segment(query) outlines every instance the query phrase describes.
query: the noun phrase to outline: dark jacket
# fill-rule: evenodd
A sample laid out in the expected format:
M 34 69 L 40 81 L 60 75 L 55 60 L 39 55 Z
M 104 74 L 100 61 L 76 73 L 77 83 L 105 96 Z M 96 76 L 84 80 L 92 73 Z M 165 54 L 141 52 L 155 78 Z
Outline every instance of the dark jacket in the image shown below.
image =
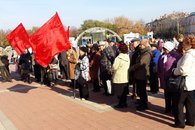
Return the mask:
M 139 47 L 136 47 L 134 51 L 135 52 L 131 52 L 133 53 L 131 59 L 131 66 L 135 64 L 136 64 L 136 60 L 139 55 L 140 51 L 139 53 Z
M 67 65 L 66 61 L 67 63 L 67 56 L 66 51 L 61 52 L 58 56 L 59 64 L 63 66 L 66 66 Z
M 28 54 L 22 54 L 20 57 L 19 61 L 19 65 L 20 65 L 22 70 L 26 70 L 30 71 L 31 69 L 31 61 L 32 59 L 30 53 L 26 53 Z
M 110 78 L 111 78 L 112 72 L 112 65 L 114 61 L 115 57 L 115 53 L 112 47 L 111 48 L 110 46 L 106 48 L 102 51 L 100 61 L 100 69 L 101 75 L 108 76 Z
M 101 55 L 99 51 L 97 52 L 95 52 L 95 54 L 92 59 L 90 63 L 90 77 L 93 79 L 98 79 L 98 73 L 100 66 L 100 61 Z
M 150 74 L 149 73 L 149 67 L 151 59 L 152 54 L 151 53 L 150 47 L 146 47 L 145 49 L 140 50 L 140 54 L 137 58 L 136 60 L 136 64 L 133 65 L 130 69 L 135 72 L 134 75 L 135 79 L 140 80 L 147 80 L 147 78 L 148 78 Z

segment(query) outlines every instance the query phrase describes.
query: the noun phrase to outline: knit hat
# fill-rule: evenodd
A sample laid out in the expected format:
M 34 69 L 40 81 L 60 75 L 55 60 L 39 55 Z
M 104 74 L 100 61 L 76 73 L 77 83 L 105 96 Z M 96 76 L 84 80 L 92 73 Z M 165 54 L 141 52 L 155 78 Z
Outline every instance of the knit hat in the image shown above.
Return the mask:
M 169 51 L 172 51 L 174 48 L 175 47 L 173 43 L 169 41 L 168 41 L 164 43 L 163 48 L 164 48 Z
M 80 50 L 86 53 L 87 51 L 88 53 L 88 51 L 87 47 L 83 46 L 78 48 L 80 49 Z
M 119 45 L 119 49 L 121 53 L 127 53 L 128 52 L 128 48 L 126 44 L 124 43 L 123 43 Z

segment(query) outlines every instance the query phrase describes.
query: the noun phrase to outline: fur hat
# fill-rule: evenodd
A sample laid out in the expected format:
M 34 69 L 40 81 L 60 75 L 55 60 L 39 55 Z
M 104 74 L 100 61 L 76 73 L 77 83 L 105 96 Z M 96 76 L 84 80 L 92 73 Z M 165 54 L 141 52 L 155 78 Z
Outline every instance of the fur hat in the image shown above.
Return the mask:
M 173 43 L 169 41 L 168 41 L 164 43 L 163 48 L 164 48 L 169 51 L 172 51 L 174 48 L 175 47 Z

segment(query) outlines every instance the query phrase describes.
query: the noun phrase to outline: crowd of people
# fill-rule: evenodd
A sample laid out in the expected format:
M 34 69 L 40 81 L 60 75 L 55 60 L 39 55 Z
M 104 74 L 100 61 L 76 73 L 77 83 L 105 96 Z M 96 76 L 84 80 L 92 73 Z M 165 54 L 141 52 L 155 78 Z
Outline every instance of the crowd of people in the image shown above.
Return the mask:
M 148 104 L 147 85 L 150 89 L 149 91 L 153 94 L 158 94 L 160 88 L 164 89 L 165 109 L 165 113 L 169 113 L 173 114 L 175 121 L 174 127 L 183 128 L 187 125 L 195 126 L 195 104 L 194 100 L 195 80 L 195 71 L 194 67 L 195 63 L 195 36 L 191 35 L 186 36 L 180 35 L 178 39 L 164 41 L 161 39 L 140 39 L 136 38 L 131 40 L 131 43 L 115 43 L 108 41 L 100 41 L 95 44 L 80 45 L 78 49 L 73 47 L 67 51 L 65 51 L 54 57 L 52 61 L 47 68 L 44 68 L 36 62 L 36 60 L 33 55 L 29 51 L 25 51 L 19 58 L 17 62 L 21 79 L 25 82 L 32 83 L 30 72 L 34 72 L 36 82 L 50 86 L 54 86 L 57 80 L 62 79 L 71 80 L 70 86 L 73 88 L 78 88 L 81 100 L 85 100 L 89 98 L 89 92 L 88 81 L 92 82 L 93 90 L 95 92 L 100 92 L 102 87 L 104 91 L 104 95 L 109 96 L 116 95 L 119 100 L 115 108 L 123 108 L 127 107 L 127 95 L 129 95 L 129 89 L 132 85 L 131 98 L 133 99 L 137 99 L 137 105 L 136 110 L 141 111 L 148 109 Z M 186 77 L 185 86 L 183 90 L 177 93 L 171 92 L 167 89 L 167 81 L 171 75 L 181 75 Z M 1 47 L 0 54 L 0 72 L 3 80 L 12 82 L 9 70 L 9 63 L 6 58 L 6 53 Z M 184 116 L 183 112 L 184 106 L 186 110 L 186 116 Z

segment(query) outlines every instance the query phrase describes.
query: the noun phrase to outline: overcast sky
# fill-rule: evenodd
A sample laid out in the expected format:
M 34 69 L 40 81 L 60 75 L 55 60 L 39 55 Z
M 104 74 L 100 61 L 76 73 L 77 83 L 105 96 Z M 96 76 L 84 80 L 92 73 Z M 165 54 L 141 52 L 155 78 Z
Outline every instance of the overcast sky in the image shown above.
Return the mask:
M 174 11 L 181 11 L 189 13 L 195 12 L 195 0 L 0 0 L 0 29 L 14 29 L 21 21 L 28 30 L 34 26 L 41 26 L 56 13 L 57 11 L 62 21 L 65 26 L 73 26 L 80 27 L 84 20 L 91 19 L 100 20 L 111 19 L 117 16 L 124 16 L 129 18 L 132 20 L 138 20 L 143 19 L 146 23 L 151 21 L 166 13 L 170 13 Z

